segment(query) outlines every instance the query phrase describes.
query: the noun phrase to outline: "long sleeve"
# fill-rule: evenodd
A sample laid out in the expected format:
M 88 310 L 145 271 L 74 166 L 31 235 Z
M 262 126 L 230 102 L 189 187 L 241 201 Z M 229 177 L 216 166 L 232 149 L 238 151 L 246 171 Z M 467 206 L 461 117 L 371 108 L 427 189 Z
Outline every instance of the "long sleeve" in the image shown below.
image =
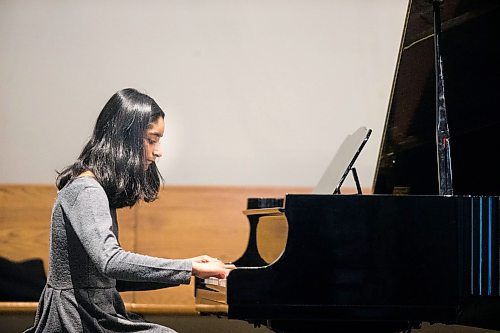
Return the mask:
M 97 186 L 88 186 L 83 188 L 73 202 L 66 203 L 63 207 L 73 229 L 90 259 L 99 271 L 105 276 L 119 280 L 153 282 L 167 284 L 188 284 L 191 278 L 192 262 L 188 260 L 158 258 L 134 253 L 123 250 L 119 245 L 118 240 L 113 230 L 113 223 L 106 194 L 102 188 Z
M 128 291 L 140 291 L 155 290 L 165 288 L 178 286 L 179 284 L 160 283 L 156 282 L 142 282 L 132 281 L 116 280 L 116 289 L 121 292 Z

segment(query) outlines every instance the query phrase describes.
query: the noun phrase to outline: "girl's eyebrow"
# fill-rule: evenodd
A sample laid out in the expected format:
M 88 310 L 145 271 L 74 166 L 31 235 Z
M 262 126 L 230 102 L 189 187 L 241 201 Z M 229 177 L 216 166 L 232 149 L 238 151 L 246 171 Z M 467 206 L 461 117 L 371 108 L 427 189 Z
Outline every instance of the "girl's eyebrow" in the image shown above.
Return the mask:
M 152 132 L 148 132 L 148 135 L 153 135 L 158 137 L 159 138 L 163 137 L 162 136 L 159 132 L 154 131 Z

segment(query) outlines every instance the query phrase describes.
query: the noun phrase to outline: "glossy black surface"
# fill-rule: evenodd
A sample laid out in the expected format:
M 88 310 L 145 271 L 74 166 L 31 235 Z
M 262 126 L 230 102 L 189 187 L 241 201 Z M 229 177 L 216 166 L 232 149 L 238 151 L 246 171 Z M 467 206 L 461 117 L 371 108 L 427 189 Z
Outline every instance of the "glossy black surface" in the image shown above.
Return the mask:
M 500 325 L 496 315 L 488 314 L 488 309 L 499 309 L 498 249 L 499 197 L 494 197 L 361 195 L 287 195 L 285 211 L 289 227 L 286 249 L 280 259 L 271 265 L 254 269 L 236 269 L 228 276 L 227 289 L 228 317 L 266 323 L 276 326 L 276 321 L 286 325 L 322 325 L 327 328 L 365 323 L 369 327 L 385 327 L 387 332 L 393 332 L 392 327 L 404 329 L 408 322 L 417 323 L 423 321 L 447 323 L 473 324 L 480 327 L 499 329 Z
M 442 6 L 442 24 L 441 47 L 445 84 L 445 92 L 450 136 L 454 194 L 500 195 L 500 178 L 495 175 L 500 166 L 497 156 L 500 128 L 500 45 L 497 41 L 500 34 L 500 2 L 496 0 L 445 0 Z M 374 193 L 438 194 L 438 174 L 437 167 L 435 121 L 436 115 L 433 32 L 432 25 L 432 6 L 429 1 L 411 1 L 395 76 L 374 183 Z

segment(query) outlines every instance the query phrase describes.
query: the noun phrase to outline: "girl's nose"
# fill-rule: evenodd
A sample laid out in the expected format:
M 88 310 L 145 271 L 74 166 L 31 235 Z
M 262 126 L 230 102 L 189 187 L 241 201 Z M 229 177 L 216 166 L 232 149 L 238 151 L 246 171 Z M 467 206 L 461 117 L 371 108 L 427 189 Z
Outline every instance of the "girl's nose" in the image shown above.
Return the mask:
M 157 158 L 160 158 L 163 154 L 160 146 L 158 144 L 158 147 L 153 151 L 153 155 Z

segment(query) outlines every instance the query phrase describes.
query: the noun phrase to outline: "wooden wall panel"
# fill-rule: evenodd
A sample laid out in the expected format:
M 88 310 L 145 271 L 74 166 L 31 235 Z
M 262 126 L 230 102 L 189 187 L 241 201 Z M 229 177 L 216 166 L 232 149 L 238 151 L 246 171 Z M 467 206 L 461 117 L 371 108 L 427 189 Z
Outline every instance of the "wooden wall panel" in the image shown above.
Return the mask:
M 11 186 L 0 186 L 0 256 L 8 258 L 14 261 L 19 261 L 27 259 L 42 258 L 47 272 L 48 254 L 48 245 L 51 213 L 53 202 L 57 192 L 56 186 L 38 186 L 34 185 L 26 186 L 21 186 L 11 185 Z
M 118 209 L 118 220 L 120 228 L 119 238 L 123 249 L 149 255 L 170 258 L 187 258 L 203 254 L 211 255 L 225 261 L 235 261 L 243 252 L 247 243 L 249 225 L 242 212 L 246 207 L 247 197 L 282 197 L 287 193 L 309 193 L 311 189 L 307 188 L 220 187 L 214 186 L 168 186 L 161 190 L 159 199 L 152 203 L 141 203 L 132 208 Z M 15 261 L 42 257 L 47 272 L 50 221 L 52 206 L 57 194 L 56 186 L 46 185 L 0 185 L 0 255 Z M 142 304 L 161 304 L 194 305 L 194 284 L 146 292 L 127 292 L 122 295 L 126 302 Z

